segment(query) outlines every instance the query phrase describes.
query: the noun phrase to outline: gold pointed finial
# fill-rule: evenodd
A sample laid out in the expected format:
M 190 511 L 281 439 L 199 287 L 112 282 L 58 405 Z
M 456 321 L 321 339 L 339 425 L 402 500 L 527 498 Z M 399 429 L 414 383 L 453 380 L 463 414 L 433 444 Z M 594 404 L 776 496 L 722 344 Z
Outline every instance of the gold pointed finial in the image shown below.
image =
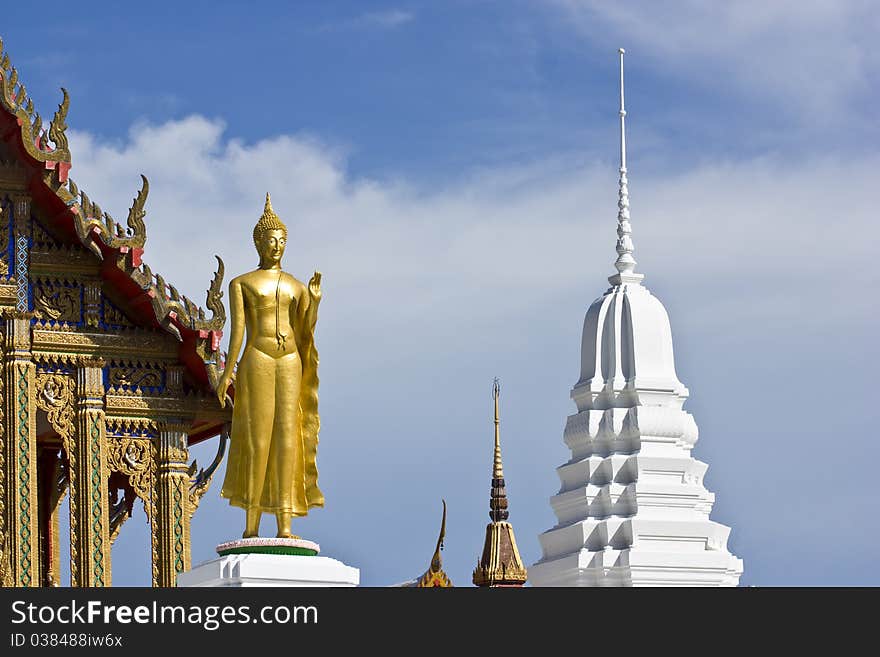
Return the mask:
M 500 383 L 497 377 L 493 381 L 492 393 L 494 404 L 494 424 L 495 430 L 491 495 L 490 500 L 490 518 L 495 522 L 507 520 L 508 516 L 506 495 L 500 445 L 500 416 L 499 409 Z
M 445 499 L 442 500 L 443 510 L 440 533 L 439 534 L 435 551 L 432 557 L 430 572 L 439 572 L 442 567 L 442 562 L 440 553 L 443 548 L 446 528 L 446 504 Z
M 494 415 L 495 437 L 493 467 L 493 479 L 503 479 L 504 475 L 503 473 L 500 444 L 500 416 L 499 409 L 500 383 L 498 378 L 496 377 L 493 382 Z
M 274 212 L 271 203 L 270 194 L 268 191 L 266 194 L 266 198 L 264 210 L 264 215 L 268 214 L 269 215 L 276 216 Z

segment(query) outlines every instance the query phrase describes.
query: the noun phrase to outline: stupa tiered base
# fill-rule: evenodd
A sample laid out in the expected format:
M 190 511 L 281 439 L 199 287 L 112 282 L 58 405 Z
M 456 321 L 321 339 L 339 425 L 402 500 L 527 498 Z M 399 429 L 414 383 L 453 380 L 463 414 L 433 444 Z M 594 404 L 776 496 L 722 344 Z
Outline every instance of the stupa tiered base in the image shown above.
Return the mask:
M 319 556 L 320 547 L 317 543 L 297 537 L 287 538 L 264 538 L 256 537 L 225 542 L 217 546 L 218 558 L 199 564 L 189 571 L 179 574 L 177 582 L 180 587 L 353 587 L 359 585 L 359 570 L 332 558 Z

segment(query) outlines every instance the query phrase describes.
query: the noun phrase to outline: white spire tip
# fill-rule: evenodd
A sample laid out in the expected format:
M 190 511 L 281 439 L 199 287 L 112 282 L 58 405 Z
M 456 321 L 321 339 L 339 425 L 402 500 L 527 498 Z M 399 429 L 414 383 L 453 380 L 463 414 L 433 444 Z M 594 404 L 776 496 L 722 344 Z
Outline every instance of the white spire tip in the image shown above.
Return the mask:
M 621 54 L 625 54 L 625 49 L 623 48 L 619 48 L 618 52 Z

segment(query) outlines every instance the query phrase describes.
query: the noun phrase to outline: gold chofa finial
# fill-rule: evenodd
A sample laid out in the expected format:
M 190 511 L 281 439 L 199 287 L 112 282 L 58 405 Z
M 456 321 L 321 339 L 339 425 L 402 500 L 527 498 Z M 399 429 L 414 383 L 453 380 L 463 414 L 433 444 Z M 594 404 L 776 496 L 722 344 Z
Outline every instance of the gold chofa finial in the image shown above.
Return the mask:
M 433 555 L 429 572 L 439 572 L 442 567 L 442 561 L 440 553 L 444 546 L 445 533 L 446 529 L 446 504 L 445 499 L 442 500 L 443 510 L 440 533 L 438 537 L 437 543 L 434 555 Z
M 271 204 L 270 194 L 267 191 L 264 210 L 255 227 L 253 233 L 253 238 L 256 245 L 260 237 L 266 232 L 272 230 L 282 230 L 286 239 L 287 235 L 287 228 L 274 211 Z

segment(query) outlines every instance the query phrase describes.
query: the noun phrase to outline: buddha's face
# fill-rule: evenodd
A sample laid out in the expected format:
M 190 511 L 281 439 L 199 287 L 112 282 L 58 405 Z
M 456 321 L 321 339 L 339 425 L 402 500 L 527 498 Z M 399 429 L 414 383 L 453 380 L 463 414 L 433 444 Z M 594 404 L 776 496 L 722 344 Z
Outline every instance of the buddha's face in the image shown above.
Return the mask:
M 260 258 L 261 267 L 271 267 L 279 264 L 283 256 L 286 245 L 286 239 L 285 232 L 280 229 L 275 229 L 264 232 L 256 245 Z

